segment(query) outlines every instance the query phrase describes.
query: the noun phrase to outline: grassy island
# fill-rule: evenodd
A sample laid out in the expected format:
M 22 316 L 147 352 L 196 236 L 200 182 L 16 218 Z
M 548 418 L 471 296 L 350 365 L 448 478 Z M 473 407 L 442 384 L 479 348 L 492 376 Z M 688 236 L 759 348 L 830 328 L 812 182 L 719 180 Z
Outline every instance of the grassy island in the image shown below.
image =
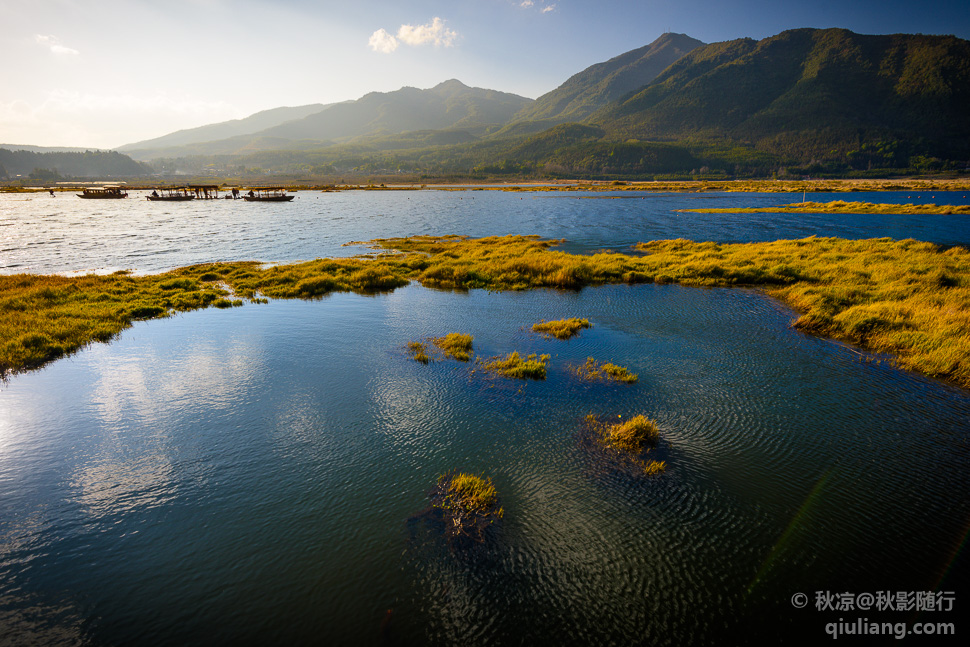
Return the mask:
M 589 414 L 585 420 L 585 426 L 593 435 L 598 444 L 625 461 L 631 462 L 641 469 L 645 475 L 652 476 L 664 473 L 667 462 L 654 460 L 646 457 L 659 441 L 659 429 L 656 422 L 642 415 L 637 415 L 622 423 L 608 423 L 600 421 L 595 415 Z
M 220 299 L 317 298 L 339 290 L 370 294 L 417 282 L 429 288 L 508 290 L 540 288 L 573 289 L 611 283 L 678 283 L 691 286 L 756 286 L 802 313 L 793 325 L 803 332 L 837 338 L 877 352 L 894 354 L 900 366 L 970 387 L 970 251 L 961 247 L 946 248 L 914 240 L 811 238 L 760 243 L 728 244 L 671 240 L 640 243 L 634 253 L 569 254 L 551 249 L 559 242 L 523 235 L 483 238 L 419 236 L 372 241 L 387 252 L 371 258 L 320 259 L 303 263 L 267 267 L 255 262 L 196 265 L 157 275 L 135 276 L 124 273 L 75 277 L 21 274 L 0 276 L 0 371 L 5 373 L 37 367 L 94 341 L 106 341 L 135 321 L 211 306 Z
M 873 203 L 863 202 L 849 202 L 837 200 L 828 202 L 803 202 L 771 207 L 741 208 L 715 208 L 683 209 L 677 211 L 695 213 L 825 213 L 848 214 L 874 214 L 897 215 L 912 214 L 943 215 L 970 214 L 970 205 L 904 204 Z
M 453 472 L 439 476 L 436 486 L 430 492 L 432 507 L 440 511 L 445 521 L 445 530 L 449 539 L 468 539 L 479 543 L 483 541 L 486 529 L 504 516 L 504 510 L 500 507 L 496 490 L 490 478 L 485 478 L 467 473 Z
M 515 379 L 546 380 L 546 368 L 550 355 L 546 354 L 539 356 L 531 354 L 523 358 L 516 350 L 504 357 L 495 357 L 479 361 L 479 365 L 484 371 Z
M 638 380 L 638 374 L 630 373 L 627 368 L 607 362 L 599 363 L 593 357 L 589 357 L 584 364 L 578 367 L 576 371 L 580 378 L 591 381 L 600 380 L 608 380 L 627 383 L 636 383 Z
M 438 355 L 448 357 L 465 362 L 469 361 L 472 351 L 473 336 L 459 333 L 450 333 L 445 336 L 428 338 L 427 341 L 438 351 Z M 413 360 L 427 365 L 431 359 L 428 353 L 428 345 L 423 342 L 412 341 L 407 343 L 407 349 Z
M 565 340 L 577 335 L 581 329 L 591 328 L 591 325 L 587 319 L 572 318 L 560 320 L 545 321 L 532 325 L 533 332 L 558 339 Z
M 431 338 L 431 342 L 446 355 L 460 361 L 468 362 L 472 353 L 473 335 L 457 333 L 450 333 L 443 337 Z

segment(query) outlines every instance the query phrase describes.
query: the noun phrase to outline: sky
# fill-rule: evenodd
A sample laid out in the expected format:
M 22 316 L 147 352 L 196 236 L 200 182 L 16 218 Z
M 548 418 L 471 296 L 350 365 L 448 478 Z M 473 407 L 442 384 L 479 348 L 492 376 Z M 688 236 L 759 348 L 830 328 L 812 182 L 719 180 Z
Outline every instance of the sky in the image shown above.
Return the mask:
M 745 37 L 760 39 L 798 27 L 842 27 L 863 34 L 903 33 L 952 34 L 970 40 L 970 15 L 965 0 L 822 0 L 815 2 L 777 0 L 224 0 L 0 0 L 0 144 L 111 148 L 183 129 L 243 117 L 268 108 L 354 100 L 371 91 L 388 92 L 407 86 L 427 88 L 454 77 L 470 86 L 499 90 L 533 98 L 552 90 L 581 69 L 647 44 L 668 31 L 683 33 L 708 43 Z

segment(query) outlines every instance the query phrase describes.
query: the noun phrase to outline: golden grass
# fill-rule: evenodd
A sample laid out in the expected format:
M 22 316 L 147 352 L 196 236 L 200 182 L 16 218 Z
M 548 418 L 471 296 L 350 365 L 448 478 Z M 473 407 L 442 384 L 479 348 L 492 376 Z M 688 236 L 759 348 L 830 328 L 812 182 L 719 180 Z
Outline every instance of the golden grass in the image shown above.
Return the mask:
M 484 360 L 479 360 L 479 366 L 485 371 L 515 379 L 525 379 L 542 380 L 546 379 L 546 368 L 550 355 L 546 354 L 539 356 L 532 354 L 523 359 L 516 350 L 504 357 L 495 357 Z
M 496 490 L 490 478 L 486 478 L 466 473 L 453 473 L 439 476 L 438 482 L 444 489 L 444 497 L 439 506 L 445 508 L 462 510 L 467 513 L 487 514 L 495 511 L 498 499 Z
M 439 337 L 431 338 L 431 342 L 446 355 L 450 356 L 459 361 L 469 361 L 472 352 L 473 337 L 472 335 L 456 333 L 450 333 L 443 337 Z
M 631 462 L 644 472 L 647 477 L 662 474 L 666 468 L 666 462 L 654 460 L 646 456 L 656 445 L 659 439 L 659 429 L 656 422 L 642 415 L 637 415 L 623 423 L 608 423 L 600 421 L 595 415 L 591 414 L 585 417 L 585 426 L 593 435 L 596 442 L 614 456 L 619 457 L 622 462 Z
M 485 190 L 545 192 L 553 191 L 626 191 L 675 192 L 747 192 L 770 193 L 824 193 L 902 191 L 970 191 L 970 179 L 940 178 L 928 179 L 902 178 L 897 179 L 823 179 L 801 180 L 740 180 L 633 181 L 617 183 L 606 181 L 589 182 L 580 181 L 535 185 L 526 184 L 486 187 Z
M 590 356 L 584 364 L 578 367 L 576 371 L 580 378 L 591 381 L 600 380 L 609 380 L 628 383 L 636 383 L 638 380 L 638 374 L 630 373 L 627 368 L 613 364 L 608 362 L 600 363 Z
M 135 277 L 125 274 L 73 277 L 19 274 L 0 277 L 0 372 L 25 370 L 72 352 L 92 341 L 106 341 L 135 321 L 213 305 L 218 299 L 242 298 L 317 298 L 339 290 L 366 293 L 390 290 L 414 280 L 427 287 L 454 289 L 522 290 L 536 288 L 574 289 L 609 283 L 677 283 L 694 286 L 757 286 L 802 313 L 794 325 L 797 329 L 846 341 L 880 353 L 892 353 L 901 367 L 970 386 L 970 252 L 960 247 L 947 249 L 914 240 L 812 238 L 762 243 L 728 244 L 674 240 L 640 243 L 637 254 L 600 253 L 589 255 L 568 254 L 551 249 L 558 242 L 530 236 L 481 237 L 420 237 L 374 240 L 377 246 L 396 251 L 371 258 L 325 259 L 266 268 L 254 262 L 196 265 L 160 275 Z M 545 361 L 523 359 L 517 354 L 493 365 L 534 363 L 545 366 Z
M 430 361 L 425 344 L 413 341 L 407 343 L 407 349 L 412 359 L 423 364 L 428 364 Z
M 587 319 L 571 318 L 562 320 L 544 321 L 533 325 L 532 330 L 543 335 L 553 337 L 562 340 L 568 339 L 578 334 L 581 329 L 590 328 L 591 325 Z
M 430 494 L 432 507 L 439 509 L 444 518 L 446 536 L 451 540 L 470 540 L 476 543 L 483 542 L 488 528 L 504 516 L 504 509 L 499 507 L 497 493 L 491 479 L 467 473 L 451 472 L 440 476 Z
M 912 214 L 937 214 L 941 215 L 970 214 L 970 205 L 902 204 L 873 203 L 863 202 L 849 202 L 837 200 L 828 202 L 802 202 L 772 207 L 742 208 L 717 208 L 683 209 L 677 211 L 697 213 L 828 213 L 851 214 L 885 214 L 889 215 Z

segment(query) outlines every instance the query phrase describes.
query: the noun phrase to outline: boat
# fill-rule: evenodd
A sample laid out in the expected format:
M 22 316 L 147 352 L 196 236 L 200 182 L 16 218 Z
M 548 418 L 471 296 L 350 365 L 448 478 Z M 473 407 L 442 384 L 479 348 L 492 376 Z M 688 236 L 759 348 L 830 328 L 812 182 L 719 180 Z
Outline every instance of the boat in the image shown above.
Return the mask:
M 243 196 L 243 200 L 254 202 L 284 202 L 293 200 L 295 196 L 286 194 L 286 189 L 283 187 L 252 187 L 248 193 Z
M 151 194 L 146 197 L 150 201 L 188 201 L 196 198 L 195 194 L 189 192 L 188 187 L 172 187 L 170 188 L 162 188 L 153 190 Z
M 84 188 L 81 194 L 76 194 L 78 197 L 88 199 L 118 199 L 125 198 L 129 195 L 121 186 L 105 186 L 101 187 Z
M 196 197 L 203 200 L 214 199 L 219 199 L 219 185 L 206 185 L 200 184 L 198 185 L 188 185 L 190 190 L 194 191 Z

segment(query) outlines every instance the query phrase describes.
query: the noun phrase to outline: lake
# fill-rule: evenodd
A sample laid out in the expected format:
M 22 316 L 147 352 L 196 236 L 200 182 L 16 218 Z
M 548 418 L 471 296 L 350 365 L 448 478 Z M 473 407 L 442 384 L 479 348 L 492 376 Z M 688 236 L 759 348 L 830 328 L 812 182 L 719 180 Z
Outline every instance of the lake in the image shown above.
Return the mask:
M 434 291 L 414 285 L 374 296 L 336 294 L 326 298 L 194 312 L 137 324 L 109 344 L 100 344 L 0 385 L 0 630 L 0 642 L 75 645 L 160 644 L 732 644 L 826 639 L 827 622 L 955 622 L 953 612 L 815 608 L 820 594 L 934 593 L 960 604 L 969 572 L 962 547 L 970 527 L 970 392 L 895 368 L 887 358 L 793 331 L 794 313 L 754 290 L 649 285 L 512 293 Z M 361 252 L 345 242 L 411 234 L 531 234 L 566 239 L 566 251 L 624 250 L 637 241 L 676 237 L 734 242 L 817 236 L 916 238 L 948 245 L 970 243 L 966 216 L 684 214 L 673 210 L 701 206 L 758 206 L 800 201 L 801 194 L 575 194 L 423 191 L 300 193 L 292 204 L 267 205 L 222 201 L 164 205 L 143 200 L 87 201 L 68 196 L 0 195 L 0 272 L 159 271 L 196 262 L 253 259 L 281 262 Z M 436 478 L 453 469 L 491 476 L 506 513 L 481 546 L 455 549 L 425 512 Z M 659 421 L 665 475 L 641 478 L 589 449 L 581 425 L 589 413 L 620 421 L 641 413 Z M 425 366 L 408 358 L 406 343 L 452 332 L 472 334 L 476 358 L 516 352 L 551 354 L 546 381 L 508 380 L 485 374 L 477 364 L 442 359 Z M 589 357 L 620 364 L 640 376 L 634 385 L 581 381 L 573 370 Z M 968 204 L 961 194 L 809 194 L 807 199 Z M 575 316 L 588 318 L 593 326 L 568 342 L 532 334 L 533 322 Z

